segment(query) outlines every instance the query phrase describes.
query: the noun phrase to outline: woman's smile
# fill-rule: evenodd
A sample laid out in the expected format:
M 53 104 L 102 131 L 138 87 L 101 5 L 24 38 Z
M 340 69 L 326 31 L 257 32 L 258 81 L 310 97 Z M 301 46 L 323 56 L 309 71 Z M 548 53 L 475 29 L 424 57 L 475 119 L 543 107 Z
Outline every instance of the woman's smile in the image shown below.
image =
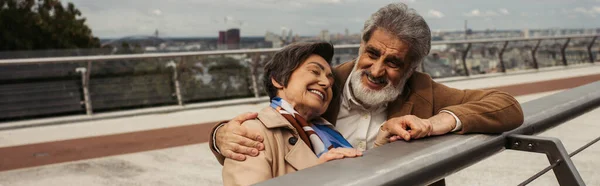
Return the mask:
M 326 100 L 326 96 L 325 96 L 324 92 L 320 91 L 321 90 L 312 89 L 308 89 L 310 93 L 312 93 L 314 95 L 318 96 L 318 97 L 321 101 L 325 101 Z

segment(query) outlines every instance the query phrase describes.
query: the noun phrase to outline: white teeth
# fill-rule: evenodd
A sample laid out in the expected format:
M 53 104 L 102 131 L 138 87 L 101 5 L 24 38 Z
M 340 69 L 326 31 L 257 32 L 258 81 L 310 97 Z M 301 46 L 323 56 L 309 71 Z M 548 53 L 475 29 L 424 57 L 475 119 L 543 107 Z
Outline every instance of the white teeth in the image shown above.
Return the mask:
M 314 93 L 320 96 L 323 101 L 324 99 L 324 95 L 320 92 L 316 90 L 310 90 L 310 92 Z

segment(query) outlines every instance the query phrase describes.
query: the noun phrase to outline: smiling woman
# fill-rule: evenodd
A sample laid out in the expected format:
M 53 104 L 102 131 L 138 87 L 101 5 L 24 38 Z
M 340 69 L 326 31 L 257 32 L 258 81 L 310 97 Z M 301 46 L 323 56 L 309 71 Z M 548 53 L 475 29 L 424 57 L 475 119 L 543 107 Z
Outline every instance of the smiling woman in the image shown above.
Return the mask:
M 228 185 L 248 185 L 336 159 L 361 156 L 362 152 L 352 148 L 348 141 L 326 120 L 320 117 L 327 109 L 336 92 L 334 88 L 334 79 L 330 64 L 333 54 L 333 46 L 328 43 L 320 42 L 318 43 L 298 43 L 287 46 L 275 54 L 272 60 L 265 65 L 264 81 L 268 95 L 271 99 L 271 105 L 259 112 L 257 120 L 248 120 L 243 123 L 249 131 L 259 133 L 264 137 L 265 150 L 260 152 L 257 157 L 249 157 L 243 162 L 230 159 L 225 159 L 223 171 L 223 184 Z

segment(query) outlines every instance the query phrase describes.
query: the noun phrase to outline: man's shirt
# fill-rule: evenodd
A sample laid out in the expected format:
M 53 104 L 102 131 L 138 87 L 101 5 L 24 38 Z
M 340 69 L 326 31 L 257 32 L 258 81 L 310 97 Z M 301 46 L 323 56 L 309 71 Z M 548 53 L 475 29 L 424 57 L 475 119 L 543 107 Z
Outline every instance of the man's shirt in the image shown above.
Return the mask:
M 353 147 L 363 151 L 369 149 L 373 148 L 375 139 L 380 129 L 380 127 L 387 119 L 387 115 L 386 110 L 387 104 L 375 108 L 367 109 L 359 103 L 351 92 L 350 79 L 348 79 L 345 84 L 342 92 L 340 109 L 337 120 L 336 129 L 350 142 Z

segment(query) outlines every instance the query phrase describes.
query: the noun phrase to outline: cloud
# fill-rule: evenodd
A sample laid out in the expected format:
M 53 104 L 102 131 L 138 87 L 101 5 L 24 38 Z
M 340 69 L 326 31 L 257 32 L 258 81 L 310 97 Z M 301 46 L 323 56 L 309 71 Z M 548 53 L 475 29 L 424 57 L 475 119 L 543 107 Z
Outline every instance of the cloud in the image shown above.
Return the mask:
M 467 16 L 480 16 L 481 14 L 481 13 L 479 9 L 475 9 L 470 12 L 465 14 Z
M 160 16 L 162 15 L 162 11 L 159 9 L 154 9 L 152 12 L 153 15 Z
M 510 13 L 507 9 L 503 8 L 501 8 L 500 7 L 499 12 L 504 15 L 509 15 Z
M 400 2 L 407 3 L 414 3 L 417 1 L 415 0 L 400 0 Z
M 322 21 L 311 20 L 307 20 L 306 23 L 307 25 L 314 26 L 319 26 L 326 25 L 326 22 Z
M 484 17 L 499 16 L 499 14 L 493 10 L 481 11 L 479 9 L 475 9 L 469 12 L 464 14 L 465 16 L 470 17 Z
M 317 2 L 327 3 L 331 3 L 335 4 L 340 3 L 343 1 L 341 0 L 318 0 Z
M 598 17 L 596 16 L 600 15 L 600 6 L 595 6 L 588 9 L 582 7 L 578 7 L 574 8 L 572 12 L 575 14 L 579 14 L 591 17 Z M 569 14 L 572 15 L 574 14 Z
M 443 18 L 445 16 L 442 12 L 432 9 L 431 8 L 428 12 L 428 16 L 430 17 L 437 18 Z

